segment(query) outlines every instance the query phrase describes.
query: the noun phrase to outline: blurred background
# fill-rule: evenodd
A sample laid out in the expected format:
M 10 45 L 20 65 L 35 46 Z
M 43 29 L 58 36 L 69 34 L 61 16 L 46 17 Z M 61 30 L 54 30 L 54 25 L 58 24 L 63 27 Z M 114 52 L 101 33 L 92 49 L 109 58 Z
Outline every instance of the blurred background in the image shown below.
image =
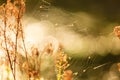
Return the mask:
M 78 73 L 75 75 L 73 80 L 120 80 L 120 72 L 118 71 L 119 67 L 119 66 L 116 65 L 119 63 L 120 57 L 120 42 L 119 38 L 115 36 L 113 31 L 114 27 L 120 25 L 120 9 L 119 11 L 120 5 L 120 0 L 90 0 L 92 1 L 84 0 L 26 0 L 26 12 L 23 21 L 24 21 L 24 25 L 30 27 L 35 27 L 33 28 L 29 28 L 27 31 L 31 37 L 35 39 L 37 43 L 37 41 L 42 41 L 43 38 L 47 36 L 51 36 L 55 38 L 57 40 L 64 46 L 64 50 L 70 57 L 69 64 L 70 62 L 70 67 L 67 68 L 70 69 L 75 73 Z M 0 0 L 0 4 L 1 4 L 7 1 L 4 0 Z M 36 32 L 35 28 L 39 30 Z M 48 73 L 44 73 L 45 76 Z

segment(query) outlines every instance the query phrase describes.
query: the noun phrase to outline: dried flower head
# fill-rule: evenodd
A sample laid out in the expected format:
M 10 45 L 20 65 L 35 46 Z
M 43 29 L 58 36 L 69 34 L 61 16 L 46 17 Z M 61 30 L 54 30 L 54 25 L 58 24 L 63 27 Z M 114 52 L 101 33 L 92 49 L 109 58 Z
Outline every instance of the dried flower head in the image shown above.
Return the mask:
M 25 61 L 22 65 L 22 69 L 26 70 L 30 67 L 28 67 L 28 63 L 26 62 Z
M 72 80 L 73 74 L 74 73 L 70 70 L 65 70 L 63 76 L 63 80 Z
M 119 38 L 120 38 L 120 26 L 115 26 L 114 31 L 115 35 Z
M 38 57 L 39 55 L 39 53 L 38 48 L 33 46 L 31 49 L 32 56 L 34 56 Z
M 117 64 L 118 68 L 119 73 L 120 71 L 120 63 Z
M 45 50 L 47 53 L 52 55 L 53 51 L 53 47 L 52 43 L 48 43 L 46 47 L 46 50 Z

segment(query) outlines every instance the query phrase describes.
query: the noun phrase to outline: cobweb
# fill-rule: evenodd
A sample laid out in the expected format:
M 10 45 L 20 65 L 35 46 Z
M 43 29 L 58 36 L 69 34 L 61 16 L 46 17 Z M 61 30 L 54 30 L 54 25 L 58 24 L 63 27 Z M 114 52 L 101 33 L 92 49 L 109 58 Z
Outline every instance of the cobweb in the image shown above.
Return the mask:
M 118 61 L 119 63 L 119 56 L 116 56 L 109 54 L 105 56 L 98 55 L 94 54 L 88 56 L 86 57 L 80 57 L 82 58 L 78 57 L 80 58 L 75 57 L 71 58 L 70 62 L 69 60 L 71 66 L 69 68 L 70 70 L 71 68 L 74 73 L 74 77 L 73 80 L 112 80 L 114 79 L 109 79 L 107 75 L 106 77 L 106 74 L 110 74 L 112 72 L 114 73 L 114 77 L 115 75 L 118 79 L 115 78 L 114 80 L 118 80 L 120 75 L 119 76 L 118 68 L 116 64 Z M 114 64 L 114 68 L 113 66 Z M 105 77 L 107 78 L 104 78 Z

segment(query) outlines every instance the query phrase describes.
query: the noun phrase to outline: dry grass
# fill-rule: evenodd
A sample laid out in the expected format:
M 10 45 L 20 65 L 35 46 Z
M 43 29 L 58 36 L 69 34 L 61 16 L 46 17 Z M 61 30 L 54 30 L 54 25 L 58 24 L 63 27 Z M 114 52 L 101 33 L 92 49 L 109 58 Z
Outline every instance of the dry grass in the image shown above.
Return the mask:
M 34 44 L 30 46 L 32 47 L 28 49 L 26 49 L 26 47 L 25 38 L 23 30 L 22 19 L 23 16 L 25 11 L 25 1 L 23 0 L 14 0 L 13 2 L 10 0 L 6 0 L 8 1 L 4 4 L 0 6 L 0 53 L 5 56 L 1 57 L 1 61 L 0 65 L 4 67 L 3 72 L 3 73 L 4 74 L 0 74 L 0 76 L 3 76 L 0 80 L 37 80 L 41 80 L 41 64 L 42 64 L 44 60 L 43 56 L 44 54 L 51 55 L 52 57 L 54 48 L 52 43 L 48 43 L 45 47 L 43 51 L 39 51 L 38 46 L 37 48 Z M 56 53 L 56 55 L 54 55 L 55 67 L 56 72 L 57 76 L 57 80 L 72 80 L 72 71 L 70 70 L 66 70 L 66 69 L 69 65 L 67 59 L 67 55 L 63 53 L 61 46 L 59 46 L 59 50 Z M 24 56 L 20 55 L 23 53 L 26 55 Z M 22 77 L 20 77 L 20 75 L 19 77 L 20 72 Z M 23 77 L 27 77 L 25 78 L 21 78 Z M 4 75 L 5 72 L 6 75 Z M 30 54 L 32 55 L 29 55 Z

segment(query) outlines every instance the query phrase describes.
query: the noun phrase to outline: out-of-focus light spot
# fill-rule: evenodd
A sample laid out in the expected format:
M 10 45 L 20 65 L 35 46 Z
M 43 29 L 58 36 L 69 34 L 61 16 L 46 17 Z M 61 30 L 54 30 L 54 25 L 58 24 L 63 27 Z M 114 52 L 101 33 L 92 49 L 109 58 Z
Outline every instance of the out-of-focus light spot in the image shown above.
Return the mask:
M 86 72 L 86 69 L 84 69 L 83 72 Z
M 91 59 L 90 55 L 88 58 L 89 59 Z
M 44 80 L 43 76 L 41 79 L 40 77 L 40 80 Z

